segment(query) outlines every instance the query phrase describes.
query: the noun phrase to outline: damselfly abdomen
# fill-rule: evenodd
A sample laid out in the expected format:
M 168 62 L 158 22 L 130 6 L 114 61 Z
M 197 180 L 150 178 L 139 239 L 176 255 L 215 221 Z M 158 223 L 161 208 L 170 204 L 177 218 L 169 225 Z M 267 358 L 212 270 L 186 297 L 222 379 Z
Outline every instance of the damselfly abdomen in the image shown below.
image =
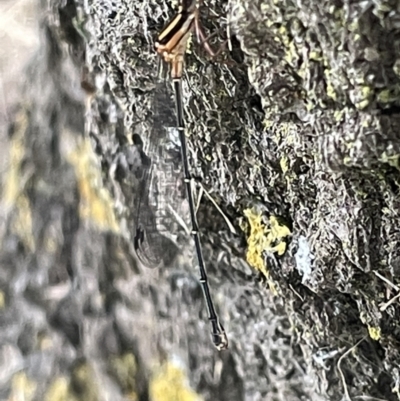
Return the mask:
M 196 212 L 192 181 L 190 171 L 185 133 L 182 87 L 181 81 L 187 42 L 192 30 L 196 29 L 198 38 L 202 37 L 198 20 L 198 3 L 194 0 L 182 0 L 178 12 L 161 32 L 156 40 L 155 49 L 163 59 L 170 67 L 175 98 L 176 114 L 176 130 L 169 130 L 169 134 L 177 132 L 179 140 L 184 185 L 189 206 L 191 225 L 191 232 L 195 245 L 200 274 L 199 279 L 207 306 L 213 343 L 220 350 L 226 349 L 228 345 L 227 336 L 215 310 L 210 291 L 201 244 Z M 143 187 L 137 217 L 137 226 L 135 238 L 135 247 L 140 258 L 156 265 L 162 258 L 165 237 L 162 232 L 168 232 L 172 220 L 170 207 L 174 207 L 175 198 L 171 191 L 177 188 L 177 182 L 175 172 L 180 169 L 175 163 L 176 149 L 174 135 L 156 135 L 164 130 L 156 129 L 150 136 L 150 163 L 144 174 Z M 157 94 L 158 98 L 156 102 L 156 119 L 161 112 L 157 105 L 167 104 L 168 98 Z M 164 114 L 170 112 L 165 109 Z

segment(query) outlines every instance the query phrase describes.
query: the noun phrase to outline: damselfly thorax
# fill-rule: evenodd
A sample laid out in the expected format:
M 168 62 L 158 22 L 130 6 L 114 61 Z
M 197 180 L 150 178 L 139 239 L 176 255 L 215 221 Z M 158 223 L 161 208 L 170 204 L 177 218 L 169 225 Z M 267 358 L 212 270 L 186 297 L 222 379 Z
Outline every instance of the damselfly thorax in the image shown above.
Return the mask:
M 197 1 L 192 1 L 185 7 L 181 5 L 177 13 L 167 24 L 158 36 L 158 37 L 155 43 L 155 48 L 157 52 L 167 64 L 171 65 L 171 77 L 174 79 L 181 78 L 183 70 L 184 61 L 184 57 L 187 47 L 187 43 L 193 28 L 197 12 Z

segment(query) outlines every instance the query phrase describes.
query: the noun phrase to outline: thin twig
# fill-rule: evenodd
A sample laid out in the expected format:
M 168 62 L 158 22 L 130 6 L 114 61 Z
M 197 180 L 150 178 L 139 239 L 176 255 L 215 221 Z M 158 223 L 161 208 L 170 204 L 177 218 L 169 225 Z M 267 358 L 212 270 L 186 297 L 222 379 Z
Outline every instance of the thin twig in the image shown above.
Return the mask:
M 400 288 L 389 280 L 383 276 L 379 273 L 375 271 L 374 270 L 374 274 L 383 281 L 398 292 L 395 296 L 391 298 L 388 302 L 380 304 L 380 311 L 384 311 L 393 303 L 399 298 L 400 298 Z
M 345 394 L 347 401 L 351 401 L 344 375 L 342 370 L 340 366 L 343 359 L 354 349 L 363 341 L 368 337 L 366 336 L 365 336 L 360 340 L 353 346 L 342 355 L 339 359 L 337 364 L 337 368 L 339 372 L 342 382 L 344 389 Z
M 222 216 L 223 217 L 231 232 L 231 233 L 236 234 L 236 231 L 233 225 L 230 221 L 229 219 L 208 192 L 200 182 L 199 184 L 200 186 L 202 191 L 204 191 L 204 192 L 208 198 L 213 204 Z
M 177 212 L 170 204 L 168 204 L 168 208 L 171 213 L 175 218 L 179 224 L 184 230 L 187 235 L 190 235 L 190 230 L 186 223 L 185 223 L 183 219 Z
M 398 294 L 391 298 L 388 302 L 380 304 L 380 311 L 384 311 L 393 303 L 399 298 L 400 298 L 400 291 Z
M 400 288 L 389 280 L 376 271 L 374 271 L 374 274 L 387 284 L 394 289 L 396 289 L 396 291 L 400 292 Z

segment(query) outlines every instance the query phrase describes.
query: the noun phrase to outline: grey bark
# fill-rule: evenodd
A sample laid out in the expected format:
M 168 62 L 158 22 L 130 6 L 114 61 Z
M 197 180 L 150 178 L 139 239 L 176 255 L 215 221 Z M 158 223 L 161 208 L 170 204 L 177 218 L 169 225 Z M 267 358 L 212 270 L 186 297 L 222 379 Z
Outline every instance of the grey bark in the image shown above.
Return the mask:
M 366 2 L 210 0 L 202 13 L 205 29 L 226 38 L 223 28 L 228 20 L 233 37 L 233 49 L 212 62 L 194 40 L 186 61 L 186 114 L 193 171 L 237 228 L 236 236 L 230 233 L 223 218 L 211 203 L 203 199 L 199 216 L 211 284 L 218 311 L 230 339 L 230 350 L 220 353 L 212 348 L 191 242 L 183 240 L 181 250 L 170 267 L 158 270 L 145 269 L 137 262 L 132 244 L 135 202 L 139 185 L 134 169 L 120 169 L 120 161 L 135 152 L 128 139 L 135 133 L 146 141 L 151 128 L 156 56 L 152 47 L 153 38 L 174 10 L 165 1 L 55 1 L 41 3 L 41 48 L 26 72 L 26 83 L 9 129 L 10 167 L 2 176 L 2 209 L 0 271 L 0 399 L 11 399 L 20 388 L 33 400 L 80 399 L 84 400 L 155 399 L 154 387 L 164 366 L 181 366 L 193 389 L 206 400 L 399 399 L 399 306 L 397 301 L 399 265 L 399 84 L 400 10 L 397 2 L 385 1 Z M 245 210 L 252 207 L 262 214 L 266 227 L 272 215 L 291 230 L 283 256 L 274 251 L 275 242 L 261 254 L 275 292 L 244 262 L 250 229 L 245 223 Z

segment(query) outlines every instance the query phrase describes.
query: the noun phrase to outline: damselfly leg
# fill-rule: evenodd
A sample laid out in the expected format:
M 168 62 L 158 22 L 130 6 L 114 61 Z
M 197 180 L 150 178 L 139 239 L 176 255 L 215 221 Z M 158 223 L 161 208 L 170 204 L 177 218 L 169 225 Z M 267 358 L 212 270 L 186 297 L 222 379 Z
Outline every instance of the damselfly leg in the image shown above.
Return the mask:
M 194 28 L 199 45 L 203 46 L 212 59 L 216 59 L 222 52 L 226 50 L 227 44 L 231 50 L 230 38 L 229 34 L 227 39 L 222 42 L 219 46 L 215 51 L 210 44 L 210 40 L 217 35 L 217 32 L 211 34 L 207 36 L 201 24 L 198 9 L 196 15 L 194 21 L 195 28 Z

